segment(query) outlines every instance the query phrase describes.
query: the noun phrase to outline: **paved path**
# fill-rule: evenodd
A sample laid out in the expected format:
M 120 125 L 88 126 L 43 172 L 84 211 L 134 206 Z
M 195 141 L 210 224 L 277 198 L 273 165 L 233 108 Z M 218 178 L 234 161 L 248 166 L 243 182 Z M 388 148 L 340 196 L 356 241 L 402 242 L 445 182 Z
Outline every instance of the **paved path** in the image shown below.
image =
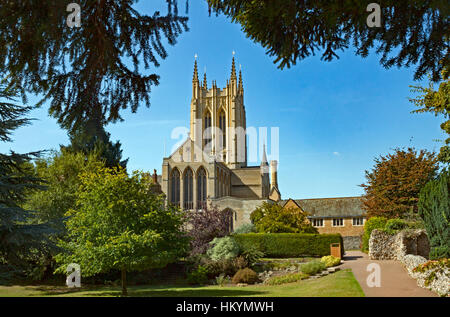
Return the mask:
M 351 268 L 354 275 L 367 297 L 433 297 L 437 296 L 436 294 L 427 289 L 422 288 L 418 286 L 416 280 L 410 277 L 405 269 L 400 262 L 392 260 L 370 260 L 367 254 L 360 251 L 346 251 L 343 262 L 340 266 L 341 269 Z M 376 263 L 380 265 L 381 271 L 381 283 L 380 287 L 369 287 L 366 282 L 367 278 L 372 271 L 367 271 L 367 266 L 371 263 Z

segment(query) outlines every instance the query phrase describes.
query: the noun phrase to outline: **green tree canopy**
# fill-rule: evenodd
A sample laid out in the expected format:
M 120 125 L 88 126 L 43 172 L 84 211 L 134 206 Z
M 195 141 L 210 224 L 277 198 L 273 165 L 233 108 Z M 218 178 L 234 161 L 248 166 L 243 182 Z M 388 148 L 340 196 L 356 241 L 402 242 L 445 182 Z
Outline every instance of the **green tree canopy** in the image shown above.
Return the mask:
M 396 148 L 394 152 L 374 159 L 375 165 L 371 171 L 366 171 L 366 183 L 361 185 L 364 189 L 363 206 L 369 217 L 376 216 L 382 216 L 388 218 L 411 218 L 412 221 L 418 216 L 418 203 L 420 190 L 424 187 L 426 183 L 434 178 L 439 168 L 436 154 L 423 150 L 417 151 L 411 147 L 406 150 Z
M 445 145 L 441 147 L 438 157 L 440 161 L 445 163 L 450 164 L 450 78 L 449 80 L 450 65 L 444 68 L 441 74 L 442 81 L 440 82 L 438 90 L 434 90 L 434 86 L 431 81 L 429 87 L 416 86 L 412 86 L 412 91 L 420 94 L 416 98 L 412 98 L 409 100 L 421 109 L 413 111 L 416 113 L 420 113 L 427 112 L 432 113 L 436 116 L 442 115 L 445 121 L 441 125 L 441 129 L 449 136 L 445 141 Z
M 40 222 L 50 221 L 63 218 L 67 211 L 75 206 L 78 190 L 81 184 L 81 174 L 88 172 L 94 173 L 106 165 L 98 157 L 94 151 L 87 156 L 82 152 L 75 153 L 62 149 L 62 152 L 54 152 L 50 157 L 37 159 L 33 167 L 36 176 L 45 181 L 47 189 L 44 191 L 33 191 L 28 193 L 24 207 L 25 208 L 36 211 L 36 220 Z
M 348 0 L 316 0 L 312 1 L 296 0 L 207 0 L 211 9 L 218 14 L 222 13 L 241 25 L 244 33 L 251 39 L 265 48 L 269 56 L 274 56 L 280 68 L 288 67 L 322 50 L 322 59 L 328 61 L 338 57 L 337 52 L 347 49 L 351 46 L 355 47 L 357 55 L 367 57 L 372 48 L 381 55 L 380 63 L 385 67 L 417 65 L 414 77 L 416 80 L 431 72 L 434 81 L 439 80 L 439 74 L 443 66 L 439 61 L 444 60 L 449 64 L 449 25 L 448 21 L 449 11 L 448 1 L 442 0 L 383 0 L 375 1 L 381 8 L 381 27 L 368 27 L 366 21 L 370 12 L 366 11 L 368 4 L 374 1 Z
M 264 233 L 318 233 L 317 229 L 313 227 L 307 219 L 307 214 L 297 208 L 285 208 L 277 204 L 273 204 L 265 202 L 251 213 L 250 218 L 258 231 Z
M 188 240 L 182 229 L 184 215 L 173 206 L 165 206 L 164 197 L 153 194 L 151 190 L 151 180 L 142 173 L 135 172 L 130 178 L 122 168 L 114 169 L 105 168 L 98 171 L 83 173 L 81 187 L 78 193 L 76 206 L 66 214 L 70 217 L 67 221 L 68 238 L 60 241 L 59 245 L 66 251 L 56 256 L 56 260 L 60 265 L 56 272 L 64 272 L 68 264 L 75 263 L 80 264 L 82 276 L 91 276 L 98 273 L 117 269 L 122 271 L 122 292 L 126 296 L 126 271 L 163 267 L 187 252 Z

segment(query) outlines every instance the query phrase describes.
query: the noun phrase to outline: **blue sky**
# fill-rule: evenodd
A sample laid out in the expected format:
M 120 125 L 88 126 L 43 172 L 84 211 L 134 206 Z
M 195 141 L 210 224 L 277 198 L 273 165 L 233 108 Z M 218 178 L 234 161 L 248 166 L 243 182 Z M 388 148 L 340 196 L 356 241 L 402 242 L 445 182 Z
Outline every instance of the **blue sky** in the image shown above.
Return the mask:
M 386 154 L 394 148 L 413 146 L 418 149 L 439 150 L 441 143 L 434 140 L 445 138 L 439 126 L 443 119 L 427 114 L 410 114 L 415 108 L 407 99 L 413 96 L 409 85 L 418 83 L 413 81 L 413 68 L 392 69 L 386 70 L 379 63 L 379 56 L 374 54 L 365 59 L 354 56 L 354 48 L 339 54 L 341 59 L 330 62 L 320 61 L 320 55 L 303 60 L 290 69 L 279 70 L 261 46 L 246 38 L 240 27 L 222 16 L 209 16 L 205 1 L 190 1 L 189 14 L 189 32 L 181 34 L 175 46 L 167 46 L 169 55 L 155 71 L 161 76 L 160 85 L 152 88 L 150 109 L 143 106 L 133 115 L 128 109 L 123 112 L 124 121 L 107 127 L 113 140 L 121 140 L 124 158 L 129 158 L 128 169 L 154 170 L 161 172 L 162 158 L 180 139 L 171 139 L 171 133 L 174 128 L 182 126 L 189 127 L 189 116 L 194 55 L 198 54 L 199 72 L 202 78 L 206 66 L 209 87 L 212 80 L 216 80 L 219 87 L 223 87 L 230 74 L 232 51 L 236 52 L 236 63 L 242 65 L 245 94 L 244 98 L 247 114 L 247 126 L 262 127 L 279 127 L 280 142 L 278 183 L 283 198 L 303 198 L 336 197 L 359 195 L 364 192 L 358 185 L 364 182 L 364 171 L 372 168 L 374 157 Z M 32 112 L 30 116 L 37 119 L 33 124 L 15 131 L 13 143 L 0 144 L 1 153 L 10 149 L 20 152 L 48 149 L 58 149 L 60 144 L 68 144 L 66 132 L 60 129 L 55 120 L 47 116 L 48 105 Z M 136 6 L 145 13 L 153 14 L 146 0 Z M 30 104 L 38 99 L 30 97 Z

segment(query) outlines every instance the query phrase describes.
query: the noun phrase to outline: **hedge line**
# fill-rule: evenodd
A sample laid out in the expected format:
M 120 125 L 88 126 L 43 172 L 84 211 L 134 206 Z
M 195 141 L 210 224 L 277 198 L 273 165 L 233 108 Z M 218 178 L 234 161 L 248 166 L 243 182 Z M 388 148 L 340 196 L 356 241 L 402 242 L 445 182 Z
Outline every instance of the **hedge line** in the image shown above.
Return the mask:
M 330 255 L 330 244 L 335 243 L 340 243 L 342 255 L 344 251 L 343 246 L 343 240 L 341 234 L 315 234 L 293 233 L 248 233 L 246 234 L 235 234 L 233 237 L 237 243 L 242 249 L 246 249 L 250 247 L 254 247 L 263 252 L 266 257 L 280 258 L 285 257 L 317 256 L 320 257 Z

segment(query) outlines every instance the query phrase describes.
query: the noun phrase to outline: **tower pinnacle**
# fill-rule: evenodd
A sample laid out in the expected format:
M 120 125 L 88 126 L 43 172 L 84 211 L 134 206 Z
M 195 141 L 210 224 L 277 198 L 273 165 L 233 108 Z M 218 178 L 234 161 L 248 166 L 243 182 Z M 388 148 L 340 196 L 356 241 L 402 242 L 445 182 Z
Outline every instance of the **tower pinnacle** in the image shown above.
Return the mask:
M 195 54 L 194 72 L 193 77 L 193 81 L 198 81 L 198 75 L 197 60 L 197 54 Z
M 236 80 L 236 72 L 235 65 L 234 50 L 233 52 L 232 64 L 231 75 L 231 80 L 234 80 L 232 79 Z

